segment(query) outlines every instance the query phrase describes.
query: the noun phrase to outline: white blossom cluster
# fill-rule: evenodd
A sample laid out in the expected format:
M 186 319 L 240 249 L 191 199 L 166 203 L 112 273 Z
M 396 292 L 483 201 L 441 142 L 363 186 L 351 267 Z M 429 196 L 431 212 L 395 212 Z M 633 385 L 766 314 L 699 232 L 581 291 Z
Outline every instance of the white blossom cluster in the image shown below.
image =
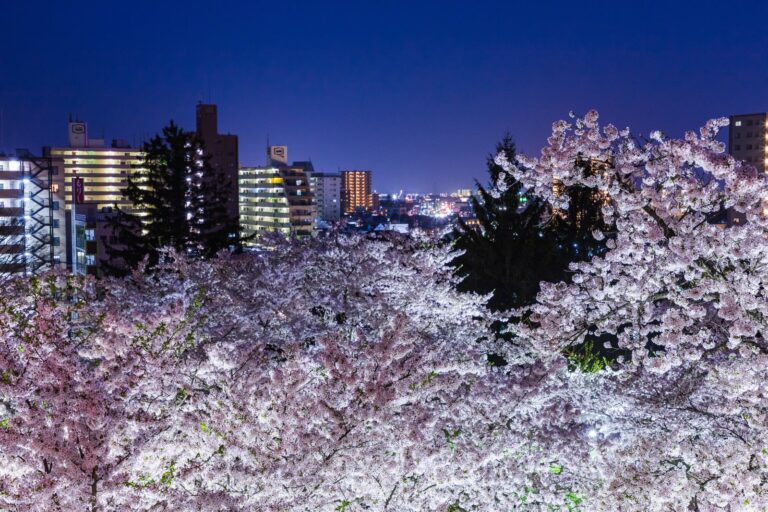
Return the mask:
M 768 506 L 768 433 L 765 400 L 768 364 L 766 339 L 764 176 L 725 155 L 715 137 L 724 120 L 712 121 L 700 132 L 675 141 L 656 133 L 647 141 L 597 122 L 596 112 L 555 126 L 542 157 L 502 163 L 509 172 L 561 208 L 568 204 L 561 185 L 581 184 L 601 189 L 606 199 L 603 214 L 616 231 L 594 234 L 609 241 L 607 253 L 573 266 L 571 283 L 544 283 L 536 305 L 511 313 L 522 320 L 512 326 L 513 343 L 496 341 L 488 325 L 501 318 L 486 311 L 483 297 L 458 293 L 448 263 L 454 255 L 437 241 L 384 235 L 373 238 L 335 234 L 325 239 L 277 244 L 261 255 L 224 255 L 212 261 L 191 261 L 168 251 L 160 267 L 122 280 L 78 278 L 57 273 L 7 286 L 0 299 L 0 509 L 19 511 L 429 511 L 764 511 Z M 594 374 L 570 370 L 563 353 L 589 336 L 610 340 L 632 356 Z M 712 222 L 727 207 L 745 214 L 746 224 L 723 229 Z M 508 364 L 500 367 L 488 364 L 488 353 L 501 354 Z M 600 172 L 585 175 L 583 161 L 596 162 Z

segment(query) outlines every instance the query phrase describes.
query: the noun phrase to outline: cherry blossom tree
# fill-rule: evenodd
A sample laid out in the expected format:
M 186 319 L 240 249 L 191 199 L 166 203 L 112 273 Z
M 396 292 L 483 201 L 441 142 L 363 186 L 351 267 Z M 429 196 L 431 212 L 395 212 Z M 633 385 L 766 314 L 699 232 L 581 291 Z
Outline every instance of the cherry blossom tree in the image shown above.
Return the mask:
M 195 261 L 167 251 L 150 274 L 140 269 L 126 279 L 93 281 L 55 273 L 5 289 L 0 302 L 0 501 L 7 510 L 387 511 L 762 511 L 768 507 L 766 426 L 765 255 L 764 177 L 726 155 L 715 137 L 725 122 L 717 119 L 679 141 L 655 133 L 647 140 L 599 123 L 596 112 L 579 119 L 557 123 L 542 156 L 498 163 L 556 206 L 566 206 L 563 184 L 598 188 L 605 197 L 604 215 L 615 228 L 606 254 L 572 266 L 572 282 L 544 284 L 535 305 L 511 312 L 521 320 L 513 326 L 514 343 L 496 341 L 488 328 L 497 318 L 483 306 L 487 298 L 458 293 L 448 263 L 455 255 L 434 240 L 343 235 L 293 242 L 275 240 L 272 249 L 259 254 L 221 255 L 213 261 Z M 590 336 L 604 335 L 632 356 L 596 373 L 569 370 L 563 351 Z M 710 222 L 726 207 L 743 212 L 748 223 L 724 229 Z M 487 353 L 502 354 L 507 366 L 489 365 Z
M 184 302 L 181 291 L 150 297 L 137 292 L 135 283 L 102 282 L 54 273 L 26 282 L 17 280 L 0 298 L 0 324 L 2 331 L 0 354 L 0 458 L 4 464 L 0 474 L 0 499 L 4 509 L 33 510 L 100 510 L 129 484 L 124 468 L 132 457 L 142 452 L 142 446 L 171 426 L 172 408 L 185 378 L 177 373 L 185 350 L 194 343 L 196 302 Z
M 573 284 L 543 284 L 536 303 L 528 312 L 534 325 L 519 328 L 517 333 L 535 346 L 542 357 L 555 357 L 563 349 L 580 342 L 589 334 L 614 336 L 620 348 L 631 352 L 632 358 L 604 378 L 603 408 L 581 412 L 583 417 L 593 416 L 595 439 L 605 440 L 603 448 L 610 453 L 596 498 L 588 507 L 605 510 L 763 510 L 766 506 L 766 358 L 768 354 L 766 290 L 768 250 L 764 204 L 767 192 L 765 175 L 725 154 L 723 144 L 716 139 L 719 128 L 728 125 L 727 119 L 710 120 L 698 133 L 688 132 L 682 140 L 671 139 L 656 131 L 646 140 L 609 125 L 601 128 L 594 110 L 583 118 L 555 123 L 548 145 L 537 159 L 521 157 L 517 162 L 499 161 L 508 171 L 556 205 L 567 206 L 567 196 L 557 194 L 558 184 L 580 184 L 599 189 L 606 197 L 603 214 L 616 225 L 615 240 L 609 240 L 609 253 L 572 266 Z M 713 222 L 727 207 L 743 214 L 748 223 L 725 228 Z M 581 170 L 585 159 L 601 171 L 586 176 Z M 598 240 L 606 234 L 594 232 Z

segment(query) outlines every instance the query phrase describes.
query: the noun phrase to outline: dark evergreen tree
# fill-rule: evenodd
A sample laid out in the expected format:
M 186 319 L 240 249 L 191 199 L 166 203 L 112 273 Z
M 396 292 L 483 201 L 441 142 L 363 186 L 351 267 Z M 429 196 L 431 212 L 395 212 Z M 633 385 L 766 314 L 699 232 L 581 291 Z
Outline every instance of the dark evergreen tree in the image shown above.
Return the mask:
M 125 272 L 147 256 L 151 265 L 157 262 L 159 248 L 170 247 L 192 257 L 209 257 L 221 250 L 238 246 L 240 242 L 238 238 L 239 226 L 228 217 L 226 210 L 226 195 L 229 190 L 224 176 L 214 172 L 205 154 L 202 140 L 193 132 L 184 131 L 172 121 L 160 133 L 144 144 L 144 160 L 128 179 L 128 184 L 123 193 L 143 215 L 140 219 L 135 212 L 118 211 L 110 221 L 119 243 L 108 246 L 110 261 L 106 267 L 114 273 Z
M 470 199 L 478 225 L 470 226 L 460 218 L 455 233 L 455 247 L 465 252 L 453 260 L 457 274 L 465 277 L 459 286 L 460 290 L 492 295 L 488 305 L 492 310 L 501 311 L 534 303 L 542 281 L 568 281 L 570 277 L 569 266 L 571 262 L 587 260 L 604 252 L 606 242 L 613 230 L 603 222 L 602 209 L 605 200 L 598 190 L 582 187 L 571 187 L 562 191 L 569 195 L 569 208 L 565 210 L 553 210 L 547 203 L 533 195 L 495 163 L 495 156 L 502 152 L 511 162 L 515 157 L 515 145 L 507 133 L 496 146 L 496 151 L 487 157 L 487 166 L 490 178 L 489 190 L 478 183 L 478 194 Z M 613 340 L 589 338 L 586 343 L 572 349 L 565 355 L 583 370 L 606 364 L 621 352 L 615 349 L 605 349 L 602 344 Z M 574 163 L 585 173 L 603 172 L 610 167 L 606 163 L 581 160 Z M 491 364 L 506 364 L 499 355 L 489 354 Z M 499 178 L 505 181 L 505 191 L 498 193 Z M 498 324 L 496 329 L 505 339 L 503 324 Z M 495 189 L 496 195 L 488 192 Z
M 558 248 L 558 241 L 551 230 L 542 225 L 549 207 L 540 199 L 525 191 L 520 183 L 508 176 L 494 160 L 496 154 L 503 153 L 511 160 L 515 158 L 515 145 L 508 133 L 496 146 L 496 152 L 487 157 L 487 167 L 491 178 L 490 189 L 494 189 L 501 175 L 506 181 L 506 190 L 496 197 L 478 182 L 478 193 L 470 199 L 478 224 L 470 227 L 463 219 L 459 219 L 455 234 L 455 247 L 465 252 L 453 261 L 457 274 L 465 278 L 458 287 L 463 291 L 471 291 L 484 294 L 493 293 L 488 305 L 491 309 L 499 311 L 532 303 L 539 290 L 540 281 L 555 280 L 561 276 L 560 261 L 562 257 Z
M 564 191 L 569 197 L 569 208 L 564 211 L 560 210 L 554 211 L 548 228 L 555 234 L 563 251 L 563 259 L 562 264 L 565 268 L 571 262 L 588 260 L 605 252 L 607 239 L 611 237 L 613 232 L 613 228 L 604 222 L 602 211 L 605 201 L 604 195 L 599 190 L 577 185 L 568 187 Z M 574 163 L 584 175 L 588 175 L 609 170 L 609 163 L 595 161 L 587 159 L 581 159 Z
M 150 248 L 142 234 L 142 221 L 140 217 L 122 209 L 116 206 L 114 211 L 106 216 L 107 230 L 112 234 L 105 246 L 108 257 L 101 262 L 102 267 L 107 274 L 120 276 L 124 275 L 134 268 L 148 255 L 155 257 L 155 252 Z

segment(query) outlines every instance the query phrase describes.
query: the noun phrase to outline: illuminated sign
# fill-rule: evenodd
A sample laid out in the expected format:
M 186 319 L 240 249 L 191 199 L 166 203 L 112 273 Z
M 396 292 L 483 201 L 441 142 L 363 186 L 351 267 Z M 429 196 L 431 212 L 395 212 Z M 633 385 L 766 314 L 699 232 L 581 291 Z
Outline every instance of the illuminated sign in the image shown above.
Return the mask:
M 84 178 L 74 177 L 73 176 L 72 181 L 73 202 L 76 204 L 84 204 Z

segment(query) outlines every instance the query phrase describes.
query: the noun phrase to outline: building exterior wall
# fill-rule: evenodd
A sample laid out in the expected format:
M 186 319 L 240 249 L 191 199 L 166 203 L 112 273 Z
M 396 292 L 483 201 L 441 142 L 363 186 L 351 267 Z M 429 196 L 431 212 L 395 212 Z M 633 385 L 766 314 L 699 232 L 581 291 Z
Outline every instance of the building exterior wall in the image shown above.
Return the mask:
M 312 195 L 306 173 L 300 168 L 254 167 L 241 167 L 239 173 L 239 207 L 241 230 L 244 237 L 256 235 L 248 244 L 258 245 L 260 235 L 269 232 L 278 232 L 286 236 L 310 236 L 314 229 L 314 208 Z
M 317 210 L 317 219 L 327 222 L 336 222 L 340 220 L 341 214 L 341 176 L 337 174 L 317 173 L 312 173 L 309 179 Z
M 768 165 L 768 113 L 753 113 L 755 114 L 732 115 L 729 119 L 728 152 L 735 158 L 753 166 L 761 172 L 766 172 Z M 730 208 L 726 213 L 725 226 L 737 226 L 746 222 L 745 215 Z
M 229 217 L 233 223 L 238 220 L 238 186 L 239 152 L 237 135 L 218 133 L 217 105 L 211 104 L 198 104 L 196 108 L 196 133 L 202 140 L 211 166 L 218 176 L 223 176 L 226 181 L 227 197 L 227 211 Z
M 0 156 L 0 278 L 16 275 L 28 275 L 51 269 L 65 260 L 66 230 L 61 200 L 52 182 L 53 170 L 48 159 Z
M 342 209 L 343 214 L 348 215 L 353 214 L 357 209 L 369 210 L 373 208 L 372 185 L 372 172 L 368 170 L 348 170 L 341 173 L 342 178 L 341 187 Z
M 88 139 L 86 122 L 69 122 L 69 147 L 45 148 L 45 154 L 50 157 L 55 169 L 53 185 L 58 192 L 62 203 L 62 222 L 67 232 L 67 243 L 64 251 L 67 268 L 75 272 L 97 274 L 101 262 L 107 259 L 107 244 L 114 242 L 115 237 L 105 219 L 116 205 L 122 210 L 142 216 L 143 212 L 121 193 L 127 186 L 129 177 L 142 169 L 144 155 L 143 150 L 131 147 L 124 141 L 115 139 L 109 147 L 101 140 Z M 75 206 L 75 219 L 72 218 L 73 193 L 72 182 L 74 177 L 82 178 L 84 187 L 83 202 Z M 77 238 L 78 230 L 86 229 L 87 239 Z
M 72 178 L 76 176 L 84 179 L 85 195 L 83 204 L 93 204 L 99 210 L 117 205 L 124 210 L 133 210 L 133 204 L 122 195 L 122 190 L 127 187 L 128 177 L 139 169 L 143 161 L 143 153 L 140 149 L 128 148 L 67 148 L 57 147 L 49 150 L 55 166 L 59 169 L 54 181 L 63 192 L 65 210 L 70 211 L 72 203 Z
M 755 113 L 757 114 L 734 115 L 730 117 L 728 150 L 733 157 L 748 163 L 752 165 L 762 172 L 766 172 L 766 162 L 768 155 L 766 142 L 768 141 L 768 113 Z

